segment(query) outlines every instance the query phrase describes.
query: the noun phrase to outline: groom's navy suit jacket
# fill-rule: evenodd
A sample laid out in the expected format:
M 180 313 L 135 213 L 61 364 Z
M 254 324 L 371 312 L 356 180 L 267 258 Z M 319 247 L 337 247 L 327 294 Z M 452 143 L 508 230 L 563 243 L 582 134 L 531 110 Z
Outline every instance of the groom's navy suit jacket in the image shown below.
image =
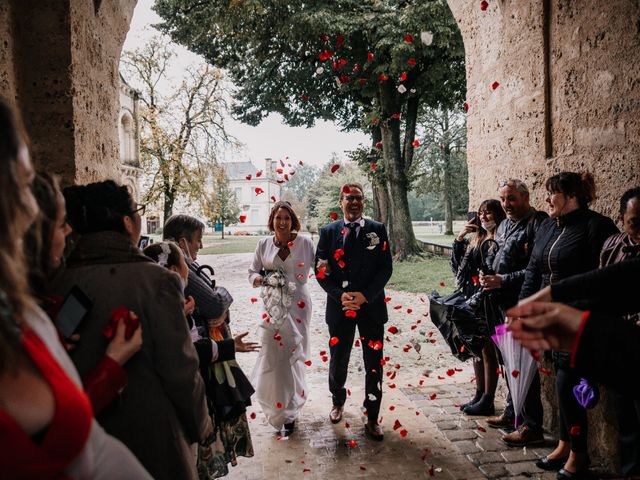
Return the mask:
M 344 249 L 345 236 L 343 232 L 346 228 L 343 219 L 322 227 L 316 253 L 316 268 L 320 259 L 328 262 L 328 273 L 324 279 L 318 278 L 318 282 L 328 295 L 326 311 L 326 321 L 331 322 L 345 317 L 342 309 L 341 296 L 344 292 L 362 292 L 367 300 L 358 313 L 362 313 L 372 320 L 383 323 L 388 320 L 387 306 L 384 301 L 385 297 L 384 288 L 392 274 L 392 259 L 386 229 L 382 223 L 366 219 L 357 237 L 357 246 L 351 254 L 351 259 L 341 258 L 346 263 L 343 269 L 334 255 L 338 249 Z

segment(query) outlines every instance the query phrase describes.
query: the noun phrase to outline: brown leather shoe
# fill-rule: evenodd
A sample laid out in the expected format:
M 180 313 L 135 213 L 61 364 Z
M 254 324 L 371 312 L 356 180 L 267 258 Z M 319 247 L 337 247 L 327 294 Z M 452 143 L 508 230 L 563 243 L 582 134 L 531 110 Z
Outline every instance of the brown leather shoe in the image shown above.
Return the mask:
M 493 416 L 486 419 L 487 423 L 489 427 L 494 428 L 505 428 L 514 427 L 514 419 L 506 416 L 503 414 L 499 416 Z
M 382 441 L 384 437 L 381 427 L 377 422 L 367 422 L 365 425 L 365 432 L 374 440 L 378 441 Z
M 517 430 L 511 433 L 502 436 L 502 439 L 508 446 L 519 447 L 544 444 L 544 438 L 542 430 L 532 430 L 527 425 L 523 425 Z
M 329 417 L 330 417 L 330 421 L 334 424 L 336 424 L 340 422 L 342 418 L 344 406 L 333 405 Z

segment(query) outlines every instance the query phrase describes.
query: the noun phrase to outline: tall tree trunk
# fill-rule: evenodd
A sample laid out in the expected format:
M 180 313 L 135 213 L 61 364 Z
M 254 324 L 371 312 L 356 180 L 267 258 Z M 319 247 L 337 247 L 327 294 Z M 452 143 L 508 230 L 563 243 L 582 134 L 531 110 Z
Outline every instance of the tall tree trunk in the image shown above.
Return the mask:
M 388 195 L 385 184 L 383 180 L 384 174 L 377 173 L 372 175 L 373 206 L 374 214 L 374 219 L 385 224 L 389 224 L 389 204 Z M 375 145 L 383 139 L 379 125 L 372 128 L 372 148 L 375 148 Z M 380 168 L 378 165 L 377 170 Z
M 385 166 L 385 173 L 389 204 L 389 221 L 387 225 L 394 259 L 403 260 L 410 256 L 419 252 L 419 248 L 416 242 L 411 221 L 407 196 L 409 183 L 404 158 L 402 154 L 402 148 L 400 136 L 400 120 L 390 116 L 401 111 L 397 101 L 395 89 L 391 82 L 381 82 L 380 91 L 380 101 L 384 117 L 388 119 L 382 123 L 381 128 Z
M 164 193 L 164 222 L 166 222 L 172 215 L 173 208 L 175 200 L 175 195 L 171 188 L 165 188 Z
M 445 145 L 444 156 L 443 194 L 445 227 L 444 235 L 453 235 L 453 223 L 452 216 L 453 218 L 452 199 L 452 187 L 451 156 L 450 147 Z

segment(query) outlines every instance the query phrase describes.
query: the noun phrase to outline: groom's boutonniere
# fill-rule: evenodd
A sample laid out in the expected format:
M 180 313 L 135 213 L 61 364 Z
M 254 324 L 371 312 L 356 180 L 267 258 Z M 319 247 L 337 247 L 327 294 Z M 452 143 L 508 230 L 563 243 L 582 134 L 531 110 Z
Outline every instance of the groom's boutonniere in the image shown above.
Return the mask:
M 373 250 L 380 243 L 380 239 L 379 238 L 375 232 L 371 232 L 366 234 L 366 236 L 369 240 L 369 244 L 366 248 L 369 250 Z

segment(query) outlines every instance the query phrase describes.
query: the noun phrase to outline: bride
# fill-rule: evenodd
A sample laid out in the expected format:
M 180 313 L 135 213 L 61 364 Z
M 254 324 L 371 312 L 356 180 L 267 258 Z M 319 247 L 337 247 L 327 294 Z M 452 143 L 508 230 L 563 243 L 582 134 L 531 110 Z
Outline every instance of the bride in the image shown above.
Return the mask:
M 250 379 L 256 391 L 255 396 L 270 424 L 280 431 L 283 425 L 287 436 L 293 432 L 296 419 L 307 398 L 305 374 L 305 362 L 309 357 L 309 325 L 312 311 L 311 300 L 306 284 L 314 259 L 313 242 L 307 237 L 299 236 L 300 223 L 289 202 L 280 201 L 276 203 L 271 211 L 268 224 L 274 235 L 263 239 L 258 243 L 249 272 L 249 280 L 254 288 L 262 287 L 261 293 L 265 306 L 265 313 L 261 322 L 261 349 Z

